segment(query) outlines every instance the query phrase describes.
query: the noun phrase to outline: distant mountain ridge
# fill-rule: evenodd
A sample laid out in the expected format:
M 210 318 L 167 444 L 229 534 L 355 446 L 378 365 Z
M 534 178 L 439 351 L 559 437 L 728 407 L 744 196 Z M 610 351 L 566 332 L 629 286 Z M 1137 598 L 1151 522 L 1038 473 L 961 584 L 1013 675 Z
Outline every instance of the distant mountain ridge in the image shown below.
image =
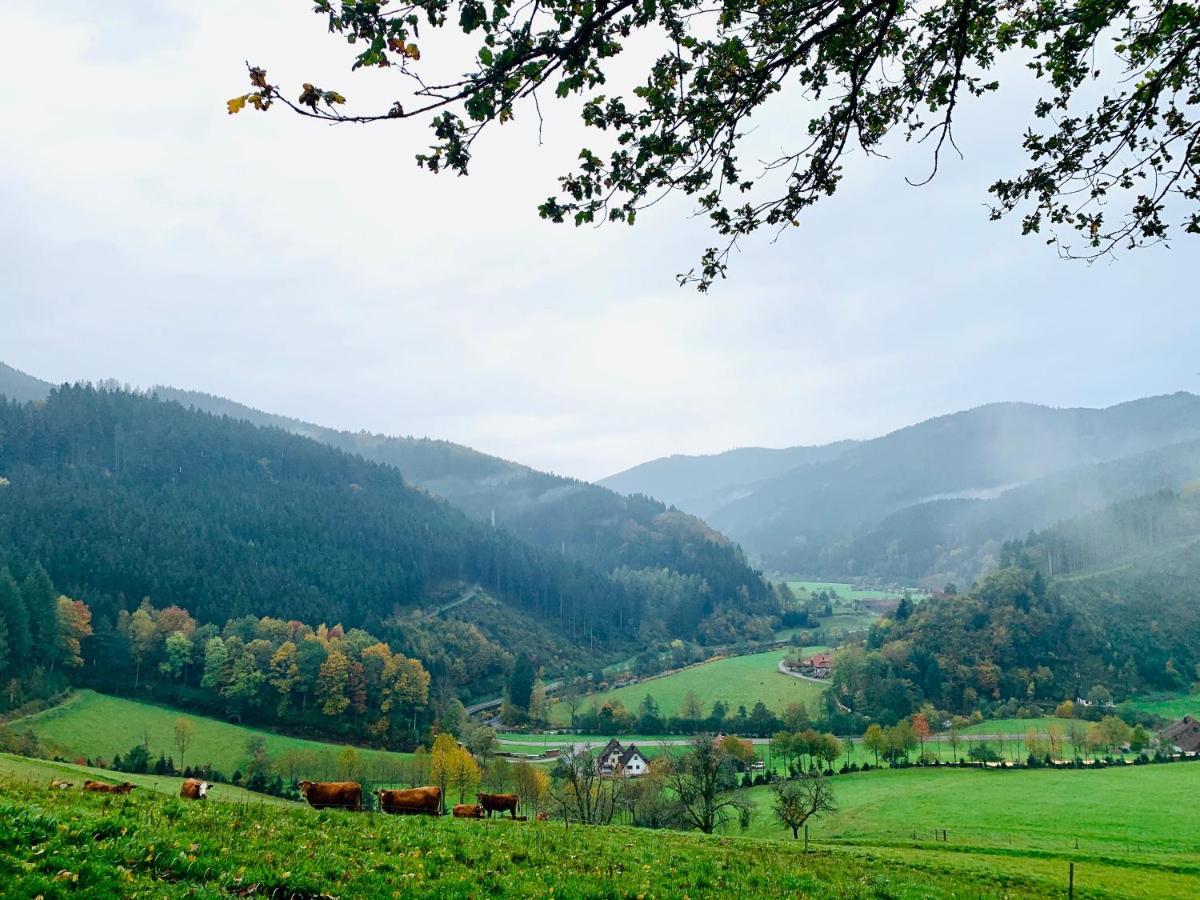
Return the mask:
M 51 388 L 51 384 L 14 368 L 0 361 L 0 395 L 22 403 L 45 399 Z
M 1191 443 L 1200 440 L 1200 397 L 1182 392 L 1123 403 L 1103 409 L 1058 409 L 1026 403 L 997 403 L 930 419 L 877 438 L 832 448 L 829 459 L 811 461 L 761 478 L 750 491 L 706 510 L 707 521 L 737 541 L 765 566 L 783 572 L 821 576 L 941 577 L 948 567 L 937 568 L 932 560 L 960 555 L 966 557 L 947 569 L 956 577 L 972 580 L 987 563 L 988 548 L 973 543 L 966 526 L 986 532 L 994 550 L 1000 541 L 1067 516 L 1076 515 L 1149 490 L 1174 487 L 1200 475 L 1200 454 Z M 650 462 L 604 481 L 623 485 L 634 472 L 643 491 L 678 495 L 685 471 L 697 458 L 677 457 Z M 1123 460 L 1131 460 L 1132 470 L 1107 481 L 1098 469 L 1089 485 L 1087 469 Z M 1159 451 L 1166 456 L 1146 458 L 1151 477 L 1138 477 L 1136 457 Z M 1063 484 L 1075 472 L 1078 483 L 1070 497 Z M 754 470 L 743 466 L 738 477 L 751 480 Z M 968 522 L 961 521 L 962 509 L 971 508 Z M 914 538 L 915 525 L 925 530 Z
M 696 456 L 676 455 L 651 461 L 602 479 L 598 483 L 620 492 L 646 494 L 700 516 L 705 516 L 733 501 L 750 494 L 763 482 L 800 466 L 832 460 L 858 443 L 851 439 L 820 446 L 800 446 L 778 449 L 755 447 L 733 449 L 722 453 Z

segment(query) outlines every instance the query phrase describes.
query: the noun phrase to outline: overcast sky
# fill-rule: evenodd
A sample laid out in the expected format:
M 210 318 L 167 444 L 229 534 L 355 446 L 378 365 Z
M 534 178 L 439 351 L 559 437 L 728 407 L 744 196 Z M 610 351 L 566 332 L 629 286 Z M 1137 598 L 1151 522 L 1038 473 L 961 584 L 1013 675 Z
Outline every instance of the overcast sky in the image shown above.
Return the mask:
M 247 90 L 242 60 L 250 59 L 290 86 L 308 79 L 351 96 L 382 96 L 393 73 L 350 74 L 348 47 L 327 34 L 304 0 L 171 2 L 61 0 L 7 10 L 0 38 L 0 80 L 10 101 L 0 148 L 0 360 L 52 381 L 113 377 L 141 386 L 164 383 L 223 395 L 261 408 L 337 427 L 444 438 L 564 474 L 594 479 L 655 456 L 872 436 L 935 415 L 999 399 L 1094 407 L 1154 393 L 1199 389 L 1196 240 L 1091 266 L 1060 261 L 1051 249 L 987 218 L 987 183 L 1017 169 L 1027 95 L 1018 91 L 967 111 L 957 134 L 966 161 L 952 160 L 931 187 L 911 189 L 903 177 L 924 175 L 927 158 L 898 146 L 891 159 L 859 165 L 846 189 L 773 245 L 765 234 L 733 260 L 730 279 L 705 296 L 676 286 L 673 275 L 693 265 L 709 239 L 686 203 L 664 203 L 641 216 L 637 228 L 578 229 L 541 223 L 535 212 L 581 144 L 570 110 L 547 104 L 543 146 L 528 116 L 498 130 L 478 147 L 471 177 L 430 176 L 411 161 L 430 141 L 423 125 L 332 127 L 301 121 L 282 110 L 227 116 L 223 100 Z M 803 127 L 803 111 L 785 96 L 754 136 L 767 154 Z

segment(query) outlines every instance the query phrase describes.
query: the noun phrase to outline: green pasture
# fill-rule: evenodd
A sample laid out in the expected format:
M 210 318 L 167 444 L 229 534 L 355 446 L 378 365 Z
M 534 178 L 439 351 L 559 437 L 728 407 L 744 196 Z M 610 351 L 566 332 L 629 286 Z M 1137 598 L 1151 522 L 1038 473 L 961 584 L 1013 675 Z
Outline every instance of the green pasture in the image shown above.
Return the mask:
M 32 785 L 45 786 L 55 779 L 71 783 L 74 787 L 66 790 L 80 791 L 84 780 L 89 779 L 111 783 L 131 782 L 137 789 L 177 797 L 183 777 L 120 773 L 98 768 L 26 758 L 10 754 L 0 754 L 0 782 L 7 780 Z M 235 803 L 250 803 L 292 807 L 298 804 L 278 797 L 253 792 L 228 784 L 215 784 L 210 790 L 208 800 Z
M 832 779 L 838 810 L 811 822 L 810 835 L 820 846 L 853 845 L 873 855 L 882 848 L 941 869 L 940 859 L 976 860 L 981 870 L 1031 874 L 1043 869 L 1064 876 L 1070 860 L 1077 865 L 1077 888 L 1125 896 L 1196 896 L 1200 888 L 1200 805 L 1179 800 L 1193 795 L 1200 780 L 1200 762 L 1087 770 L 901 769 L 861 773 Z M 748 833 L 765 838 L 791 837 L 770 813 L 771 789 L 760 787 L 746 791 L 756 810 Z M 946 841 L 934 838 L 945 829 Z
M 1194 717 L 1200 717 L 1200 693 L 1193 694 L 1131 700 L 1130 704 L 1138 710 L 1155 714 L 1170 720 L 1177 720 L 1188 714 Z
M 785 583 L 794 592 L 804 592 L 815 594 L 823 591 L 837 594 L 839 598 L 852 601 L 856 600 L 898 598 L 905 594 L 905 589 L 901 589 L 888 591 L 876 589 L 860 589 L 849 583 L 841 583 L 816 581 L 790 580 Z M 914 597 L 924 596 L 924 592 L 913 589 L 908 589 L 908 593 Z
M 793 842 L 612 827 L 568 828 L 559 823 L 435 819 L 277 807 L 250 808 L 243 804 L 190 803 L 146 791 L 122 797 L 49 790 L 0 773 L 0 875 L 6 895 L 44 898 L 137 896 L 142 897 L 252 896 L 608 898 L 621 897 L 817 897 L 862 898 L 1045 897 L 1055 883 L 1039 871 L 977 871 L 964 878 L 964 863 L 953 856 L 905 860 L 885 848 L 867 853 L 857 847 L 806 854 Z M 1165 874 L 1156 883 L 1177 887 Z
M 82 690 L 72 694 L 63 704 L 7 725 L 14 733 L 33 732 L 50 752 L 68 759 L 84 758 L 111 761 L 116 754 L 124 754 L 133 746 L 146 740 L 152 759 L 161 753 L 179 762 L 179 750 L 175 743 L 174 724 L 181 718 L 191 721 L 195 733 L 184 760 L 188 766 L 210 764 L 228 776 L 248 762 L 247 741 L 254 736 L 266 741 L 267 755 L 273 760 L 290 751 L 306 751 L 308 766 L 318 770 L 299 777 L 333 778 L 338 768 L 337 758 L 347 746 L 297 738 L 186 713 L 180 710 Z M 355 748 L 359 763 L 370 773 L 374 770 L 390 771 L 409 755 Z
M 693 691 L 708 713 L 715 701 L 722 700 L 734 714 L 740 704 L 750 710 L 759 699 L 778 714 L 791 702 L 803 702 L 815 712 L 826 686 L 779 673 L 778 664 L 786 657 L 798 651 L 806 655 L 828 648 L 819 647 L 781 649 L 710 661 L 664 676 L 645 680 L 639 683 L 588 696 L 580 708 L 584 709 L 592 702 L 600 704 L 609 699 L 618 699 L 634 714 L 645 695 L 652 695 L 664 716 L 677 715 L 686 694 Z M 570 724 L 570 710 L 564 702 L 551 705 L 551 723 L 560 727 Z

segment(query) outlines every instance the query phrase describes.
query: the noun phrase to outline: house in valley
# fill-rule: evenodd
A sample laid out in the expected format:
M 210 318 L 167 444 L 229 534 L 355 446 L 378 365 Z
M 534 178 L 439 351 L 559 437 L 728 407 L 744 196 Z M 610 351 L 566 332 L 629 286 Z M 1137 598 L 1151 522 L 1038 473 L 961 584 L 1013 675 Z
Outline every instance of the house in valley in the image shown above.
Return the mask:
M 1161 730 L 1158 734 L 1160 743 L 1166 748 L 1185 753 L 1195 753 L 1200 752 L 1200 722 L 1191 716 L 1184 716 L 1181 720 L 1172 724 Z
M 786 665 L 794 671 L 806 677 L 820 679 L 827 679 L 831 677 L 835 663 L 833 652 L 818 652 L 811 657 L 799 660 L 799 662 L 789 661 Z
M 601 775 L 612 777 L 638 777 L 645 774 L 649 771 L 649 761 L 638 749 L 635 744 L 631 744 L 627 747 L 623 747 L 614 737 L 606 745 L 600 753 L 597 759 L 597 765 Z

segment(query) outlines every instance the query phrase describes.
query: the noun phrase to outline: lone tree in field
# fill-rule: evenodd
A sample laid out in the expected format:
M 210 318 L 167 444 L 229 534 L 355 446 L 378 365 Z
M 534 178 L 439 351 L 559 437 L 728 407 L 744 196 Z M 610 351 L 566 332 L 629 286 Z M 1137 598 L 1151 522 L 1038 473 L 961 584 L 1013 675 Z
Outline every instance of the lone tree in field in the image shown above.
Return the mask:
M 175 720 L 174 727 L 174 739 L 180 755 L 180 762 L 179 767 L 182 772 L 185 768 L 185 755 L 193 740 L 195 733 L 195 728 L 191 721 L 182 717 Z
M 837 811 L 832 785 L 819 773 L 814 773 L 797 780 L 780 781 L 773 786 L 774 797 L 773 812 L 778 821 L 792 830 L 794 839 L 798 838 L 799 832 L 809 819 L 822 813 Z
M 796 223 L 804 210 L 840 187 L 847 154 L 882 155 L 891 134 L 929 146 L 930 166 L 918 183 L 934 178 L 943 153 L 957 149 L 952 128 L 960 105 L 992 92 L 1024 66 L 1043 87 L 1021 140 L 1029 159 L 1026 171 L 1004 174 L 990 186 L 992 219 L 1018 212 L 1024 234 L 1046 230 L 1064 255 L 1088 257 L 1165 240 L 1172 229 L 1200 233 L 1200 7 L 1175 0 L 777 0 L 546 0 L 518 5 L 507 0 L 314 0 L 332 36 L 351 44 L 352 68 L 389 68 L 396 76 L 395 92 L 379 108 L 351 110 L 343 93 L 310 83 L 281 88 L 259 67 L 249 68 L 253 91 L 228 100 L 229 113 L 281 104 L 310 119 L 339 123 L 423 122 L 433 131 L 433 143 L 415 162 L 433 172 L 467 173 L 476 139 L 488 127 L 527 114 L 541 117 L 550 99 L 582 98 L 582 119 L 600 143 L 580 151 L 578 169 L 560 178 L 560 191 L 539 206 L 541 216 L 556 222 L 634 221 L 638 212 L 675 190 L 691 197 L 719 237 L 695 270 L 679 277 L 705 288 L 725 273 L 729 254 L 740 238 L 764 227 L 775 231 Z M 782 109 L 771 137 L 782 149 L 774 159 L 744 158 L 744 139 L 752 127 L 771 128 L 765 112 Z M 631 45 L 657 47 L 657 56 L 645 64 L 617 59 Z
M 718 827 L 736 816 L 743 827 L 748 827 L 751 809 L 735 792 L 732 758 L 723 743 L 716 742 L 712 734 L 698 734 L 691 740 L 689 751 L 680 757 L 670 760 L 665 782 L 678 799 L 681 818 L 685 826 L 710 834 Z

